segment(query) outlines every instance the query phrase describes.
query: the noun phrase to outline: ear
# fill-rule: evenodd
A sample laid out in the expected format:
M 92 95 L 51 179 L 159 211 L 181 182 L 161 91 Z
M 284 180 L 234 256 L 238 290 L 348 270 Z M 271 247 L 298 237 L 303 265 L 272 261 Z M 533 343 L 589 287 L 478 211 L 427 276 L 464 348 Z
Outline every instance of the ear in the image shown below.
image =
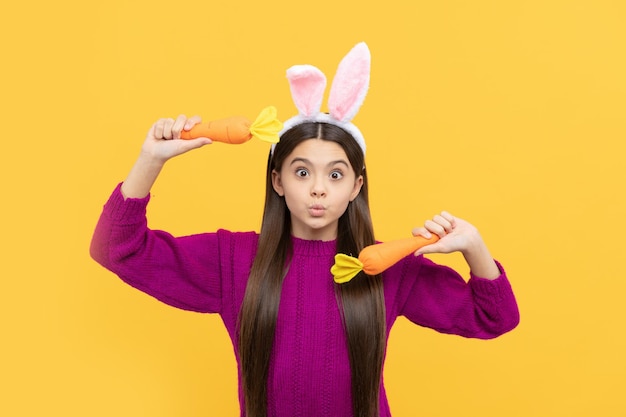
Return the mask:
M 369 87 L 371 59 L 370 51 L 365 43 L 361 42 L 354 47 L 342 60 L 339 65 L 330 90 L 328 104 L 330 115 L 334 118 L 342 122 L 348 122 L 353 119 L 362 105 Z
M 287 77 L 290 87 L 293 100 L 300 114 L 307 117 L 313 116 L 320 112 L 323 97 L 326 86 L 326 77 L 319 69 L 311 65 L 295 65 L 287 70 Z
M 359 194 L 363 185 L 363 177 L 364 176 L 360 175 L 356 178 L 352 193 L 350 196 L 350 202 L 354 201 Z
M 271 173 L 272 179 L 272 184 L 273 188 L 278 195 L 282 197 L 284 196 L 284 190 L 282 184 L 281 178 L 280 177 L 280 173 L 278 172 L 274 169 Z

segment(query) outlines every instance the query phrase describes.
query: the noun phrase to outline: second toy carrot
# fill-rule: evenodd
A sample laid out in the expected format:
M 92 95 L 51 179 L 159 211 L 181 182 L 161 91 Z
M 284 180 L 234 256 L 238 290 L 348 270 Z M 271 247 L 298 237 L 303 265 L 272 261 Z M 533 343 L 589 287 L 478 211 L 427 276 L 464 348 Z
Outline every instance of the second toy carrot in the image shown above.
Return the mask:
M 356 258 L 343 254 L 337 254 L 335 257 L 335 263 L 331 269 L 335 282 L 340 283 L 348 282 L 362 270 L 369 275 L 375 275 L 382 272 L 413 252 L 424 246 L 434 243 L 439 240 L 439 236 L 433 234 L 429 239 L 420 236 L 416 236 L 368 246 L 363 249 Z

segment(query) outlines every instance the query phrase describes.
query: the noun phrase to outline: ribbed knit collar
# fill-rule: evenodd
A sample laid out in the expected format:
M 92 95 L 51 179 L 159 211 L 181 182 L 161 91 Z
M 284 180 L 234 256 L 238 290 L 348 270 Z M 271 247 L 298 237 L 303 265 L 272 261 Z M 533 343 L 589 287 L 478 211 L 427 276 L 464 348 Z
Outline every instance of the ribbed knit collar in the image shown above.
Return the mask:
M 336 241 L 307 240 L 298 238 L 292 236 L 293 251 L 295 255 L 322 256 L 334 256 L 336 253 Z

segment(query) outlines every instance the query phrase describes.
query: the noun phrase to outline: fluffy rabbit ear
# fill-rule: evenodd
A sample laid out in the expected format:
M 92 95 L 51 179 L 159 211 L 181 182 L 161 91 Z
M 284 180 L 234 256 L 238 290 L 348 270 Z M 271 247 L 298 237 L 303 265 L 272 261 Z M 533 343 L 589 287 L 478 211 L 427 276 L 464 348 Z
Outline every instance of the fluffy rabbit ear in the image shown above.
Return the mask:
M 330 115 L 334 118 L 342 122 L 348 122 L 352 120 L 360 108 L 365 98 L 369 86 L 370 74 L 371 57 L 369 49 L 365 43 L 361 42 L 354 47 L 342 60 L 339 65 L 331 87 L 328 103 Z
M 300 114 L 306 117 L 310 117 L 319 114 L 326 85 L 326 76 L 317 68 L 310 65 L 297 65 L 287 69 L 287 77 L 289 82 L 293 100 Z

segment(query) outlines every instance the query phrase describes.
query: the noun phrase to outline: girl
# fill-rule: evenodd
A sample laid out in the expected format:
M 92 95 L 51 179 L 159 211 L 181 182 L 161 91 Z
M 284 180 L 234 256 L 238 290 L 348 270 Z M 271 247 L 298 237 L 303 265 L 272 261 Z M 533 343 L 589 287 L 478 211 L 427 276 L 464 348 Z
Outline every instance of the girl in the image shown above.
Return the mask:
M 279 142 L 269 154 L 266 176 L 266 198 L 260 233 L 220 231 L 183 237 L 148 229 L 145 214 L 151 188 L 167 159 L 211 143 L 211 139 L 180 140 L 181 132 L 200 122 L 199 117 L 158 120 L 150 129 L 139 157 L 125 181 L 116 188 L 106 204 L 95 231 L 91 247 L 93 258 L 131 285 L 172 306 L 193 311 L 220 313 L 233 343 L 239 371 L 239 396 L 242 416 L 391 416 L 382 380 L 387 335 L 396 318 L 402 315 L 417 324 L 442 332 L 484 339 L 496 337 L 516 327 L 519 317 L 516 302 L 503 268 L 494 261 L 476 229 L 467 222 L 443 211 L 412 232 L 416 235 L 436 234 L 442 239 L 415 254 L 462 252 L 472 273 L 468 283 L 450 268 L 437 265 L 422 256 L 409 256 L 376 277 L 361 273 L 345 285 L 334 284 L 330 271 L 335 253 L 357 254 L 366 246 L 375 243 L 368 205 L 367 171 L 364 164 L 365 143 L 360 132 L 351 122 L 362 102 L 369 82 L 369 52 L 364 44 L 357 45 L 340 64 L 329 98 L 330 115 L 318 112 L 326 80 L 315 67 L 297 66 L 288 71 L 292 93 L 300 114 L 286 122 Z M 357 88 L 346 89 L 342 83 L 357 81 Z

